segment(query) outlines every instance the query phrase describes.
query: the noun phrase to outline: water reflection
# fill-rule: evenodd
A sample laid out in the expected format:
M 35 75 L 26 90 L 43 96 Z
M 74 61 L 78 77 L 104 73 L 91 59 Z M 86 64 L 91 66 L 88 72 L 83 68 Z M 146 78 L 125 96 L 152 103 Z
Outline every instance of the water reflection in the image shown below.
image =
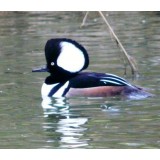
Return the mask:
M 121 110 L 119 106 L 115 106 L 114 99 L 116 98 L 112 98 L 107 100 L 104 98 L 78 98 L 68 99 L 63 97 L 59 98 L 52 98 L 48 97 L 44 99 L 43 98 L 42 104 L 44 115 L 45 122 L 43 124 L 44 133 L 46 134 L 47 139 L 46 141 L 48 145 L 44 146 L 46 148 L 85 148 L 90 146 L 90 143 L 93 143 L 93 139 L 97 140 L 97 139 L 94 135 L 97 131 L 97 130 L 93 130 L 91 134 L 93 137 L 91 135 L 91 138 L 86 135 L 93 129 L 91 129 L 94 125 L 92 127 L 92 123 L 94 120 L 96 124 L 97 123 L 97 119 L 99 116 L 106 115 L 104 119 L 100 121 L 102 127 L 105 132 L 108 132 L 108 128 L 105 127 L 112 122 L 108 119 L 111 116 L 116 117 L 121 115 Z M 91 105 L 92 105 L 92 109 L 90 108 L 86 108 Z M 101 130 L 97 125 L 96 129 Z M 112 99 L 111 103 L 109 100 L 111 100 Z M 81 102 L 83 102 L 82 104 L 81 106 Z
M 61 97 L 63 98 L 52 98 L 48 97 L 42 100 L 42 106 L 44 110 L 44 116 L 46 121 L 43 125 L 43 129 L 44 129 L 48 136 L 48 138 L 47 142 L 52 143 L 50 144 L 51 146 L 53 142 L 58 143 L 57 146 L 59 148 L 75 148 L 85 146 L 89 145 L 88 144 L 88 140 L 83 138 L 84 132 L 88 129 L 83 125 L 87 123 L 88 119 L 89 118 L 83 117 L 79 116 L 81 115 L 76 115 L 72 113 L 71 114 L 70 107 L 68 101 L 68 99 Z
M 66 117 L 66 118 L 70 115 L 69 112 L 69 104 L 66 98 L 62 97 L 60 98 L 56 98 L 54 99 L 49 97 L 45 97 L 47 98 L 43 99 L 41 104 L 43 109 L 44 109 L 44 116 L 47 117 L 50 115 L 54 114 L 55 115 L 62 115 Z

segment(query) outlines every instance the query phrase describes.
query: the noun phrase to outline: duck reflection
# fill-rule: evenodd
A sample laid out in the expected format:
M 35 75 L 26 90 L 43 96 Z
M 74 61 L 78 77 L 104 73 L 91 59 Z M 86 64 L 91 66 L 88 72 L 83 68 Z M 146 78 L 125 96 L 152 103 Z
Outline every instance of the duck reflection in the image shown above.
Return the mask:
M 45 122 L 43 125 L 45 132 L 48 135 L 47 142 L 49 142 L 46 147 L 53 148 L 83 148 L 83 147 L 88 145 L 88 140 L 82 137 L 87 129 L 84 125 L 88 122 L 88 118 L 84 117 L 82 117 L 78 114 L 73 112 L 70 108 L 69 104 L 69 100 L 63 97 L 59 98 L 52 98 L 48 97 L 42 101 L 42 105 L 44 112 Z

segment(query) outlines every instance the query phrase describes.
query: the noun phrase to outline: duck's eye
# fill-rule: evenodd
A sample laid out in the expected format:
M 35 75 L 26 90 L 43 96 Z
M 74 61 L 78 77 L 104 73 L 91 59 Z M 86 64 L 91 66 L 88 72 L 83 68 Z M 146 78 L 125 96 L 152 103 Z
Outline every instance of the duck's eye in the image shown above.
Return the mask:
M 51 66 L 54 66 L 54 62 L 51 62 Z

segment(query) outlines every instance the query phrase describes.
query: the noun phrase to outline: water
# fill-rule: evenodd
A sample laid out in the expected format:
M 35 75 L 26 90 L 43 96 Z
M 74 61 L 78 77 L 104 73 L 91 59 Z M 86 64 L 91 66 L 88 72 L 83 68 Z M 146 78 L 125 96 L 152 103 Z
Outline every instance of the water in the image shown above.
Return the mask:
M 96 12 L 89 14 L 85 27 L 81 28 L 80 27 L 84 14 L 83 12 L 0 12 L 0 78 L 0 115 L 1 119 L 0 126 L 0 148 L 160 148 L 160 125 L 159 127 L 160 113 L 159 108 L 160 101 L 159 96 L 160 90 L 159 85 L 160 79 L 159 72 L 160 56 L 159 52 L 160 46 L 160 21 L 159 12 L 105 12 L 110 23 L 119 38 L 129 54 L 135 57 L 139 68 L 140 76 L 133 80 L 128 66 L 127 71 L 127 75 L 124 76 L 124 67 L 122 59 L 122 53 L 111 38 L 110 33 L 100 17 Z M 60 37 L 73 38 L 85 46 L 89 53 L 90 59 L 90 65 L 87 71 L 106 72 L 113 73 L 126 78 L 130 82 L 147 88 L 156 96 L 151 98 L 136 100 L 124 100 L 116 98 L 89 98 L 85 97 L 66 99 L 48 99 L 42 102 L 40 91 L 44 78 L 49 74 L 45 73 L 31 73 L 32 68 L 45 64 L 44 51 L 44 45 L 49 38 L 55 38 Z

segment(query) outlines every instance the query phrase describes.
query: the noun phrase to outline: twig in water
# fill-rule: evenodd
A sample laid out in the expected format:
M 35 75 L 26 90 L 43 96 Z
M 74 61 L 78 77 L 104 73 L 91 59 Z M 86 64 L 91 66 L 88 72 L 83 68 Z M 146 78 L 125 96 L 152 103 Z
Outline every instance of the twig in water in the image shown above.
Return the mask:
M 130 63 L 131 70 L 133 75 L 138 73 L 137 66 L 136 68 L 135 62 L 132 57 L 128 54 L 120 41 L 114 32 L 112 28 L 105 17 L 101 11 L 99 11 L 99 13 L 103 19 L 104 21 L 107 25 L 110 31 L 115 39 L 115 40 L 117 44 L 122 50 L 125 56 L 128 61 L 129 65 Z
M 111 34 L 114 37 L 115 41 L 119 47 L 120 47 L 124 54 L 131 68 L 132 75 L 137 75 L 138 73 L 137 65 L 133 57 L 132 57 L 128 54 L 120 41 L 114 32 L 112 28 L 105 17 L 101 11 L 98 11 L 100 15 L 104 21 L 105 23 L 108 27 Z M 89 12 L 87 10 L 87 13 L 86 13 L 82 23 L 81 26 L 81 27 L 84 26 L 85 22 L 86 22 L 87 16 Z M 126 70 L 125 68 L 125 72 L 126 74 Z M 126 64 L 125 65 L 126 67 Z
M 87 17 L 89 13 L 89 11 L 87 11 L 83 19 L 82 23 L 80 27 L 83 27 L 85 24 Z

